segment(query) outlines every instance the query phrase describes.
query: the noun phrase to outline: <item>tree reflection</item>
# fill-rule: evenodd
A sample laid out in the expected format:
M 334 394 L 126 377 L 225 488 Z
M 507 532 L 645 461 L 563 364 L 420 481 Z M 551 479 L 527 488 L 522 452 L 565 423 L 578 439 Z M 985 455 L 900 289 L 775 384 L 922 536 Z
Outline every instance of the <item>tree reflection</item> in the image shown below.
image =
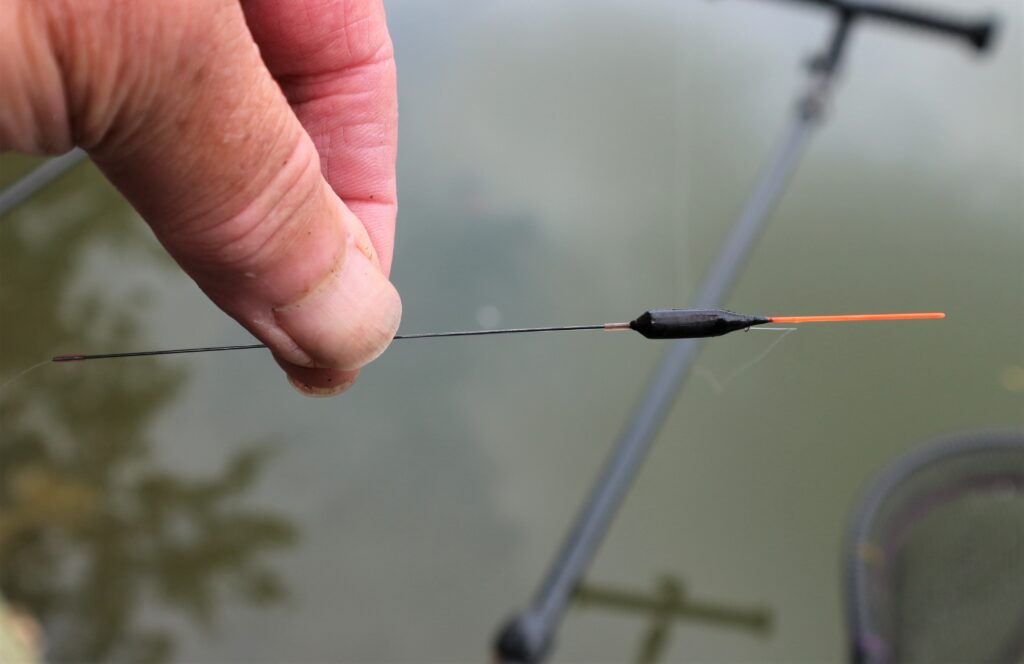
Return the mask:
M 131 362 L 45 367 L 0 389 L 0 588 L 6 601 L 31 613 L 45 627 L 47 660 L 161 662 L 173 654 L 174 633 L 156 623 L 163 607 L 182 612 L 202 627 L 213 626 L 219 602 L 230 595 L 257 605 L 284 598 L 285 587 L 261 554 L 294 543 L 296 529 L 282 517 L 246 508 L 241 499 L 267 466 L 269 446 L 251 444 L 235 452 L 222 468 L 203 478 L 182 477 L 159 467 L 149 432 L 160 411 L 172 403 L 187 378 L 183 372 L 151 358 Z M 98 247 L 122 251 L 149 251 L 145 234 L 116 195 L 89 168 L 76 172 L 42 200 L 25 207 L 0 224 L 0 377 L 12 376 L 26 364 L 72 346 L 113 347 L 141 345 L 131 312 L 144 293 L 110 302 L 98 295 L 79 292 L 80 260 Z

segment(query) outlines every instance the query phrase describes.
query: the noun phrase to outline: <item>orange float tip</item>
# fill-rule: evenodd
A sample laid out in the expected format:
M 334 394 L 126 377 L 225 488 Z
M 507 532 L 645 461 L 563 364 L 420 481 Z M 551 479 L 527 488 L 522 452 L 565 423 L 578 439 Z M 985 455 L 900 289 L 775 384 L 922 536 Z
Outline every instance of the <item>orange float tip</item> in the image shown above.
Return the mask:
M 945 319 L 945 313 L 939 312 L 926 312 L 924 313 L 867 314 L 844 315 L 807 316 L 769 317 L 771 323 L 788 324 L 794 324 L 828 322 L 854 322 L 877 321 L 922 320 Z

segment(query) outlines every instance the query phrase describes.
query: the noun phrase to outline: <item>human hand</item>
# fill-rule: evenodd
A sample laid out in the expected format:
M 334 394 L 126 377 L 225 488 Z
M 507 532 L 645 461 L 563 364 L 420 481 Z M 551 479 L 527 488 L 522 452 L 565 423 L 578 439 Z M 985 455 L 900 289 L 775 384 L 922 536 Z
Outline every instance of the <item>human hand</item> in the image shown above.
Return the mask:
M 55 154 L 80 145 L 142 215 L 166 249 L 217 305 L 267 344 L 297 390 L 310 395 L 335 395 L 353 384 L 361 367 L 383 353 L 398 328 L 402 302 L 389 280 L 396 210 L 395 178 L 397 103 L 394 59 L 381 0 L 169 0 L 149 3 L 130 0 L 1 0 L 0 15 L 0 149 Z

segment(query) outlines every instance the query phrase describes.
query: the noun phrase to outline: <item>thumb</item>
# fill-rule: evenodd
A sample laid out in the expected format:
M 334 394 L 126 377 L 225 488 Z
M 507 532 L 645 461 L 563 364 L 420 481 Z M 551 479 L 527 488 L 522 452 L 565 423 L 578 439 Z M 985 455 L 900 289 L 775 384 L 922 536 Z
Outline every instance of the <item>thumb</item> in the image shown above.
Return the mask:
M 109 26 L 114 11 L 123 48 L 112 49 L 106 36 L 104 50 L 134 55 L 118 66 L 129 75 L 120 84 L 122 102 L 86 148 L 152 227 L 161 242 L 197 284 L 219 306 L 270 347 L 296 387 L 309 394 L 333 394 L 353 384 L 358 369 L 382 353 L 397 331 L 401 312 L 399 295 L 383 273 L 366 229 L 322 178 L 317 151 L 261 60 L 237 2 L 111 3 L 102 22 Z M 85 48 L 72 35 L 69 48 Z

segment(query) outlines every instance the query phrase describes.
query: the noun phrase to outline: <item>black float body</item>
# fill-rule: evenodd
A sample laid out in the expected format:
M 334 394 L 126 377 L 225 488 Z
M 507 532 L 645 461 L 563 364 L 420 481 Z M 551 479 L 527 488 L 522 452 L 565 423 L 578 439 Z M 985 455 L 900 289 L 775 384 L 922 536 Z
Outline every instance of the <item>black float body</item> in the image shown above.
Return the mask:
M 688 309 L 654 309 L 646 312 L 629 323 L 631 329 L 650 339 L 673 339 L 702 338 L 719 336 L 735 331 L 771 322 L 769 318 L 745 315 L 725 310 L 715 309 L 692 310 Z

